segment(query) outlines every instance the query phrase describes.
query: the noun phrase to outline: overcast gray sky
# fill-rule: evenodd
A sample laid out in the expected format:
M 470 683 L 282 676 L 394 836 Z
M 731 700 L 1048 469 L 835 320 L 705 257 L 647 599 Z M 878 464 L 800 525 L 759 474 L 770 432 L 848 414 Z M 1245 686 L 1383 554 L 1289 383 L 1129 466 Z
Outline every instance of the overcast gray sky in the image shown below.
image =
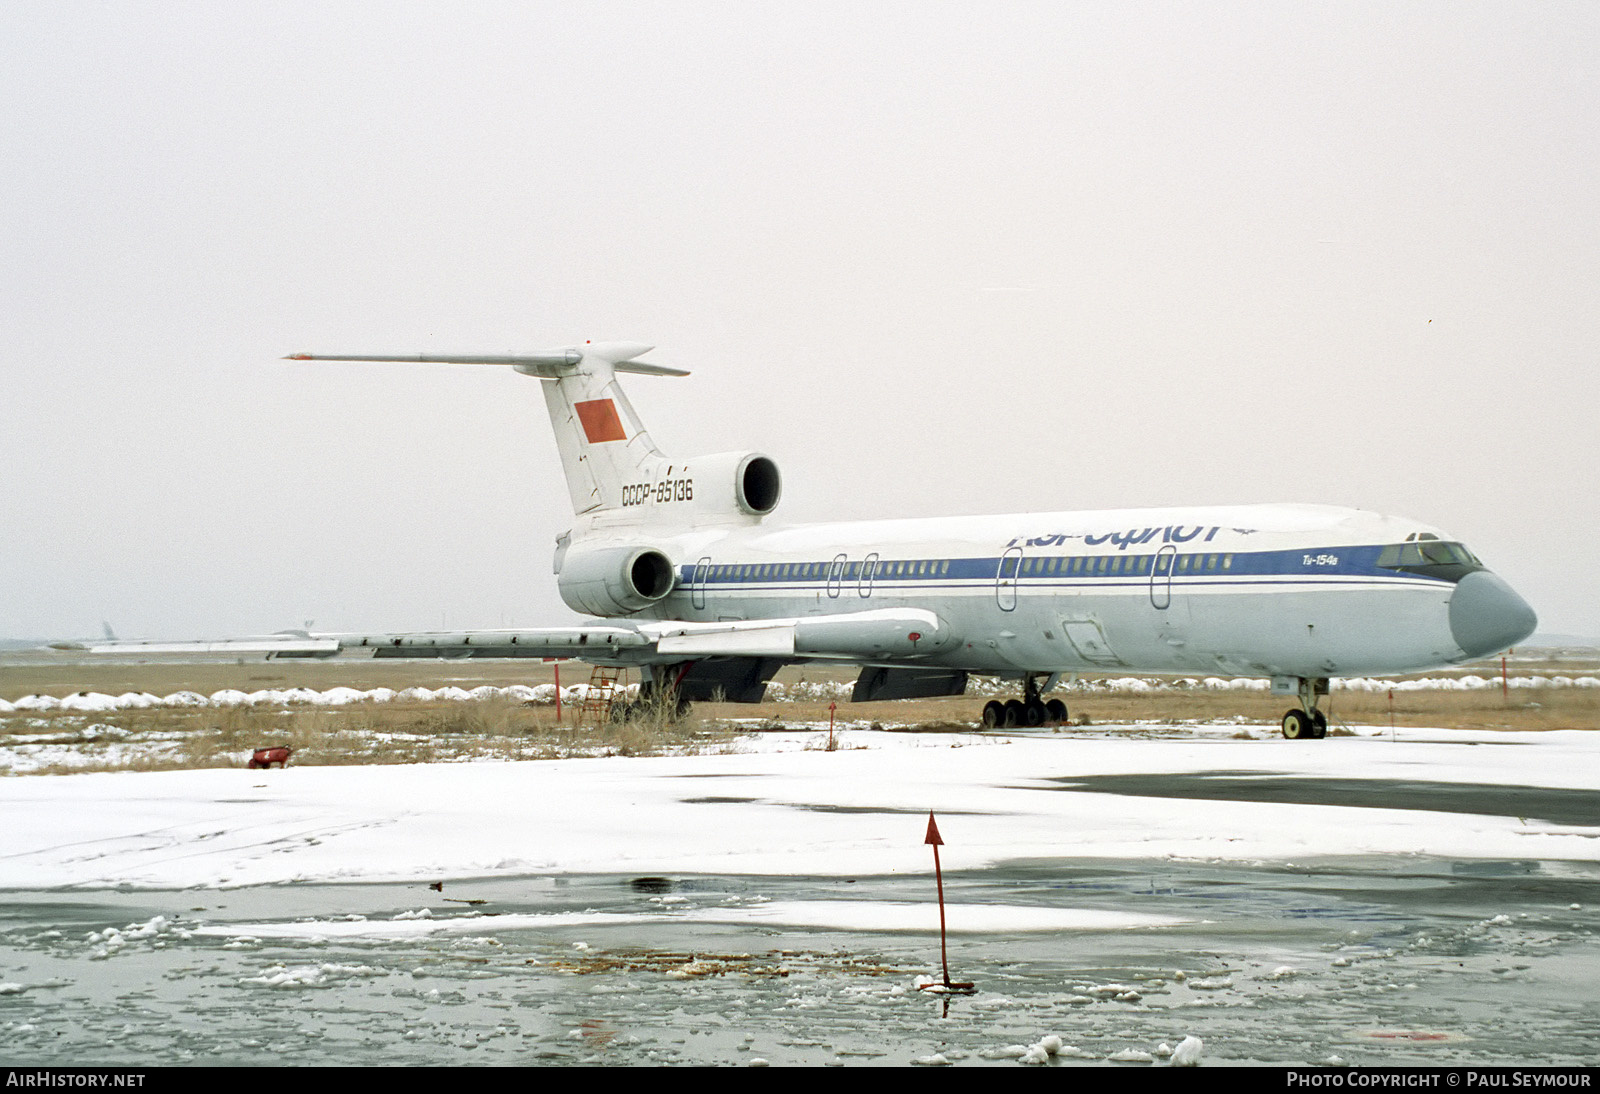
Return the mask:
M 1316 501 L 1408 515 L 1456 534 L 1534 603 L 1544 630 L 1600 635 L 1600 377 L 1600 6 L 1593 3 L 727 3 L 67 3 L 0 6 L 0 239 L 0 636 L 90 636 L 106 618 L 125 636 L 222 636 L 303 624 L 334 630 L 530 625 L 568 620 L 549 573 L 552 544 L 571 516 L 536 382 L 494 368 L 287 363 L 286 352 L 532 350 L 591 338 L 644 340 L 694 377 L 626 382 L 658 443 L 672 455 L 760 447 L 783 467 L 782 521 L 1175 504 Z

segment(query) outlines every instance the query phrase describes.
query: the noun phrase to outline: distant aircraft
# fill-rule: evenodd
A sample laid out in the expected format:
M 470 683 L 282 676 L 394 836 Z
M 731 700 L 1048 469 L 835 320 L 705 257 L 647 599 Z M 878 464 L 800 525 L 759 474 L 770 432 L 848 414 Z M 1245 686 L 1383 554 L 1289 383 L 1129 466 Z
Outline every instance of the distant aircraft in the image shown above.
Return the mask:
M 569 628 L 319 635 L 302 632 L 210 643 L 90 643 L 97 652 L 266 652 L 270 656 L 563 657 L 648 671 L 644 694 L 658 700 L 759 702 L 778 668 L 801 661 L 860 665 L 852 698 L 856 701 L 962 695 L 971 674 L 1020 679 L 1020 696 L 983 707 L 984 725 L 1036 725 L 1068 717 L 1063 701 L 1046 697 L 1065 673 L 1114 671 L 1270 677 L 1274 692 L 1299 696 L 1281 722 L 1285 738 L 1323 738 L 1328 724 L 1318 704 L 1333 676 L 1402 673 L 1483 658 L 1525 639 L 1537 625 L 1531 607 L 1459 542 L 1415 520 L 1321 505 L 1264 505 L 1091 511 L 784 525 L 766 523 L 781 501 L 781 477 L 774 459 L 753 450 L 674 460 L 658 451 L 617 381 L 616 373 L 683 377 L 687 372 L 637 360 L 653 347 L 630 343 L 589 343 L 528 356 L 375 356 L 296 354 L 287 359 L 504 365 L 541 381 L 575 513 L 574 526 L 557 538 L 553 569 L 565 603 L 598 622 Z

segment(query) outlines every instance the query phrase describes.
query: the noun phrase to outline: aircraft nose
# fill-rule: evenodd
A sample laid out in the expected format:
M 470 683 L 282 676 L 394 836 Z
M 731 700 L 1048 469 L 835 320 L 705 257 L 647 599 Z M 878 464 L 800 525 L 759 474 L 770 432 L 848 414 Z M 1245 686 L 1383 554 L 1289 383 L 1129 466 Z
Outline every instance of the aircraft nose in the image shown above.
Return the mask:
M 1503 580 L 1489 571 L 1475 571 L 1464 576 L 1457 585 L 1449 604 L 1449 623 L 1454 641 L 1469 658 L 1483 657 L 1514 645 L 1532 634 L 1537 624 L 1537 617 L 1532 608 Z

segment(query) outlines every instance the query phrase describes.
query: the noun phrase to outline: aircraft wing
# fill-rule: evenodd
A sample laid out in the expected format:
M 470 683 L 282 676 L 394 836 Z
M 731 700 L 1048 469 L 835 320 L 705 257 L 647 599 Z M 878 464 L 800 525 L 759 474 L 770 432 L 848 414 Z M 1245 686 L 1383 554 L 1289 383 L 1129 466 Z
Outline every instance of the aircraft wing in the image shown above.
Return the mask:
M 842 614 L 710 623 L 603 618 L 590 625 L 556 628 L 415 632 L 314 634 L 300 631 L 219 640 L 173 641 L 112 640 L 57 644 L 57 648 L 114 656 L 185 654 L 264 654 L 269 658 L 322 658 L 340 656 L 387 658 L 569 658 L 604 664 L 641 665 L 687 662 L 713 658 L 756 658 L 858 662 L 917 663 L 959 641 L 950 627 L 929 610 L 905 608 Z
M 289 630 L 270 635 L 186 641 L 154 640 L 115 640 L 57 643 L 53 648 L 121 657 L 178 654 L 263 654 L 268 658 L 324 658 L 340 656 L 390 658 L 582 658 L 593 653 L 598 660 L 644 663 L 635 655 L 646 652 L 652 643 L 629 624 L 622 626 L 605 625 L 558 628 L 461 631 L 315 634 Z

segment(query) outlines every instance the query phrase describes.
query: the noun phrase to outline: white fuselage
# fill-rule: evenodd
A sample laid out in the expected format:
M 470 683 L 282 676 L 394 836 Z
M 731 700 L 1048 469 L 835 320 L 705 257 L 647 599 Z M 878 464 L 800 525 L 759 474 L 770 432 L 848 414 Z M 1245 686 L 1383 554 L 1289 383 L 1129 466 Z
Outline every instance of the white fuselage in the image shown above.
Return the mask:
M 295 355 L 296 359 L 399 360 L 500 365 L 539 379 L 577 523 L 558 543 L 555 566 L 562 597 L 573 609 L 601 618 L 601 625 L 526 631 L 338 636 L 338 647 L 445 656 L 578 656 L 591 661 L 652 666 L 668 689 L 705 666 L 740 670 L 702 674 L 697 691 L 758 697 L 776 663 L 821 658 L 950 679 L 882 690 L 908 695 L 964 686 L 963 672 L 1041 675 L 1093 669 L 1295 677 L 1309 716 L 1323 677 L 1398 673 L 1475 659 L 1522 640 L 1537 624 L 1530 607 L 1461 545 L 1414 521 L 1343 508 L 1297 505 L 1153 509 L 769 526 L 783 492 L 777 463 L 759 452 L 724 452 L 682 460 L 660 453 L 617 380 L 617 372 L 682 376 L 682 371 L 640 361 L 646 344 L 588 342 L 528 355 Z M 1317 724 L 1297 717 L 1296 734 Z M 1037 704 L 1035 680 L 1023 690 Z
M 1099 511 L 835 523 L 784 527 L 700 527 L 666 535 L 595 524 L 580 535 L 655 545 L 672 557 L 678 574 L 673 592 L 639 617 L 704 623 L 849 614 L 893 607 L 933 611 L 946 628 L 946 640 L 921 663 L 983 673 L 1113 671 L 1316 677 L 1407 672 L 1482 656 L 1462 649 L 1452 632 L 1450 606 L 1455 583 L 1377 567 L 1379 552 L 1416 534 L 1444 538 L 1424 524 L 1363 511 L 1321 506 L 1250 506 Z

